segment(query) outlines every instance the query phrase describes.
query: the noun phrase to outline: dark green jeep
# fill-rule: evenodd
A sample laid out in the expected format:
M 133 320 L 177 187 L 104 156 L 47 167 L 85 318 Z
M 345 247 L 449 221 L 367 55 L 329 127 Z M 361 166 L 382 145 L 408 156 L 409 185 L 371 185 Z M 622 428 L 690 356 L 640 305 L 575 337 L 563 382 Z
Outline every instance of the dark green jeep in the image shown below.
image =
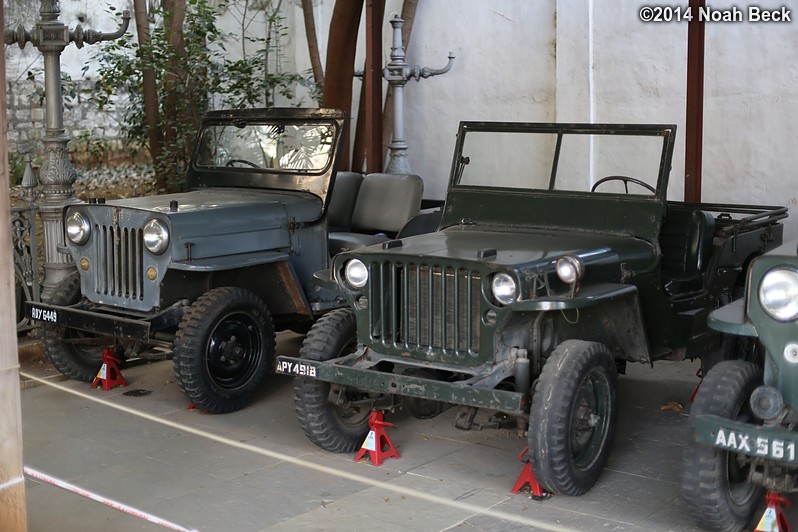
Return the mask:
M 685 454 L 683 490 L 687 504 L 696 519 L 709 528 L 720 530 L 740 530 L 747 524 L 766 490 L 783 493 L 798 492 L 798 355 L 798 243 L 794 242 L 779 247 L 751 262 L 744 297 L 710 314 L 709 325 L 720 332 L 733 335 L 752 346 L 747 359 L 725 361 L 716 365 L 706 376 L 699 389 L 691 413 L 692 433 Z
M 300 359 L 279 357 L 277 372 L 296 374 L 295 399 L 299 420 L 309 439 L 326 450 L 343 452 L 358 449 L 368 431 L 369 410 L 395 408 L 399 401 L 420 418 L 435 415 L 450 403 L 463 406 L 454 423 L 463 430 L 476 426 L 477 408 L 497 413 L 486 425 L 505 426 L 510 421 L 529 436 L 529 458 L 539 481 L 548 491 L 575 495 L 585 493 L 596 481 L 608 455 L 618 415 L 617 378 L 628 362 L 652 363 L 657 360 L 697 357 L 721 346 L 720 336 L 706 326 L 707 313 L 732 298 L 748 260 L 781 242 L 784 208 L 687 204 L 665 200 L 676 129 L 671 125 L 582 125 L 464 122 L 459 128 L 443 217 L 438 231 L 337 255 L 330 275 L 352 307 L 331 312 L 314 325 L 300 350 Z

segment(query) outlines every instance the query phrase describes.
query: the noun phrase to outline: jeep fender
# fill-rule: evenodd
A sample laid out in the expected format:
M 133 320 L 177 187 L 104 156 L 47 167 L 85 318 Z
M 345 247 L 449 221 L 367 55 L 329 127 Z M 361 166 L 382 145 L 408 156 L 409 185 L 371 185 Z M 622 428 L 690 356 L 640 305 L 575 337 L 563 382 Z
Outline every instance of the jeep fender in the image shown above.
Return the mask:
M 520 301 L 508 306 L 512 311 L 521 313 L 542 312 L 550 314 L 555 325 L 555 340 L 578 339 L 603 343 L 611 350 L 616 358 L 639 362 L 650 362 L 651 358 L 637 288 L 633 285 L 609 283 L 602 283 L 580 289 L 574 296 L 548 297 Z
M 266 303 L 273 315 L 296 314 L 313 316 L 313 312 L 303 289 L 295 268 L 289 259 L 288 253 L 271 251 L 227 256 L 189 261 L 176 261 L 169 265 L 171 269 L 212 274 L 215 286 L 227 285 L 244 287 L 258 294 Z M 251 280 L 241 281 L 248 277 L 236 273 L 244 270 L 252 271 Z

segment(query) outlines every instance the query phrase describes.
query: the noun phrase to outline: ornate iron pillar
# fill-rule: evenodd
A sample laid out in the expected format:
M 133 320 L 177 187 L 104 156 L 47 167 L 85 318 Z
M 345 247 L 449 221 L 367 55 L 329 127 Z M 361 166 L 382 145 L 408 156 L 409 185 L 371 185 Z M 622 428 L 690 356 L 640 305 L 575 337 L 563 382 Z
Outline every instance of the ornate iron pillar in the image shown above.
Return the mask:
M 447 65 L 441 69 L 421 68 L 417 65 L 409 69 L 407 63 L 402 38 L 402 28 L 404 20 L 396 16 L 389 21 L 393 28 L 393 41 L 389 62 L 383 72 L 383 76 L 389 83 L 393 92 L 394 118 L 392 139 L 389 147 L 390 159 L 385 171 L 389 173 L 412 173 L 407 157 L 407 144 L 404 138 L 403 98 L 403 87 L 412 78 L 418 80 L 444 74 L 449 71 L 455 57 L 453 53 L 449 52 Z
M 89 44 L 119 38 L 127 31 L 131 14 L 127 10 L 122 13 L 123 22 L 117 32 L 105 33 L 89 29 L 85 31 L 80 24 L 72 31 L 59 20 L 60 12 L 60 0 L 42 0 L 39 13 L 40 19 L 31 31 L 19 26 L 14 30 L 4 30 L 4 42 L 8 45 L 16 43 L 22 49 L 29 41 L 42 53 L 44 61 L 45 95 L 45 113 L 44 160 L 39 173 L 39 178 L 43 186 L 40 208 L 44 237 L 44 277 L 42 299 L 47 300 L 53 287 L 75 269 L 69 256 L 58 251 L 58 247 L 63 245 L 63 223 L 61 219 L 62 207 L 71 202 L 75 202 L 73 185 L 77 176 L 68 156 L 67 146 L 69 138 L 65 131 L 63 121 L 63 99 L 61 87 L 60 53 L 73 41 L 79 49 L 85 43 Z

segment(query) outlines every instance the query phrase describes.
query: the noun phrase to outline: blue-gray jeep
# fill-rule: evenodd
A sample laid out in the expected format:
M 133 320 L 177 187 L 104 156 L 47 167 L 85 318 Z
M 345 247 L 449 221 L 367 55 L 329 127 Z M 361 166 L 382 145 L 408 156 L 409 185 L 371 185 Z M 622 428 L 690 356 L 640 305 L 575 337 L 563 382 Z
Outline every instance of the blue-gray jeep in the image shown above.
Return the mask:
M 65 246 L 78 270 L 54 288 L 47 303 L 29 305 L 32 318 L 42 324 L 45 351 L 56 367 L 68 377 L 91 382 L 102 364 L 101 353 L 110 347 L 118 358 L 147 356 L 156 348 L 171 350 L 177 383 L 197 408 L 216 413 L 234 411 L 248 404 L 274 363 L 275 330 L 306 331 L 320 314 L 344 304 L 344 299 L 314 273 L 329 268 L 331 255 L 340 250 L 389 239 L 419 211 L 423 186 L 419 176 L 335 172 L 349 120 L 343 112 L 332 110 L 266 109 L 210 112 L 204 119 L 187 175 L 186 192 L 107 201 L 100 198 L 64 208 Z

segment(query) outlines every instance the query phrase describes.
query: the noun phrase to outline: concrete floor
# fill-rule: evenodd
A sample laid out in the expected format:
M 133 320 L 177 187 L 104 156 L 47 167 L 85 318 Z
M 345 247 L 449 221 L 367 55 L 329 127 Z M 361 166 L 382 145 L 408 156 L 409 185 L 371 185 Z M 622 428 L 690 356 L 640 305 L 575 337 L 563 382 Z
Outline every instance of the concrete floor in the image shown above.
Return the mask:
M 386 417 L 397 426 L 388 431 L 401 456 L 376 467 L 346 455 L 323 452 L 306 439 L 295 418 L 290 378 L 274 375 L 255 402 L 244 410 L 226 415 L 207 415 L 187 408 L 187 402 L 175 383 L 170 362 L 166 361 L 126 369 L 123 374 L 131 386 L 104 392 L 71 380 L 57 385 L 151 416 L 148 420 L 49 386 L 27 387 L 21 391 L 25 466 L 190 529 L 209 531 L 450 530 L 461 532 L 520 530 L 696 530 L 680 499 L 681 455 L 686 432 L 689 397 L 696 384 L 696 363 L 659 362 L 655 368 L 634 364 L 620 381 L 621 411 L 612 454 L 600 480 L 591 492 L 579 498 L 559 496 L 540 502 L 510 491 L 523 466 L 516 458 L 527 443 L 512 431 L 494 430 L 463 432 L 452 427 L 455 408 L 432 420 L 417 420 L 402 412 Z M 159 526 L 43 482 L 29 479 L 26 484 L 29 531 L 101 531 L 162 530 Z M 296 353 L 302 339 L 290 333 L 278 335 L 278 350 L 284 354 Z M 669 401 L 685 405 L 685 411 L 661 410 Z M 798 523 L 794 507 L 789 518 Z

